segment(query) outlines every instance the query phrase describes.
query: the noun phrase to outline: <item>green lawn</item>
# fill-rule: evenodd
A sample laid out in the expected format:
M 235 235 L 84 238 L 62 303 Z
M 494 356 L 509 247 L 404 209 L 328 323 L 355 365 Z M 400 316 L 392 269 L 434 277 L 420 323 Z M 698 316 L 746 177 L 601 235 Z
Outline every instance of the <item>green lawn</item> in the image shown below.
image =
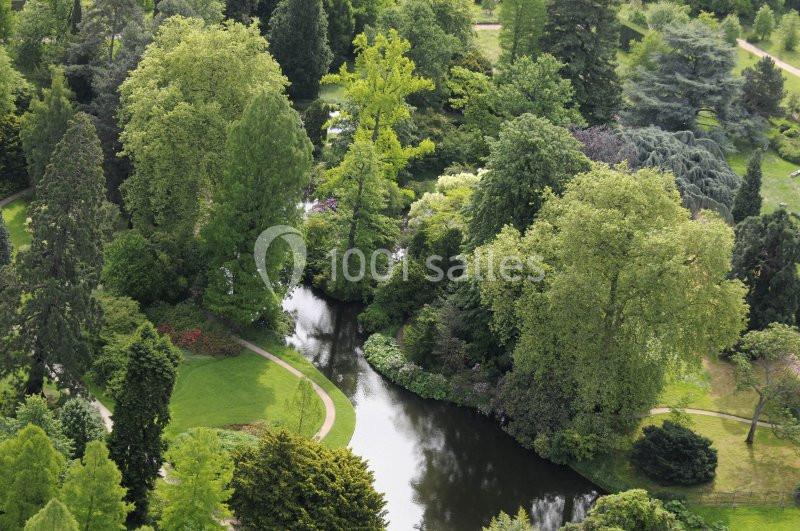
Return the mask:
M 16 200 L 3 207 L 2 214 L 7 228 L 9 232 L 12 244 L 15 250 L 18 250 L 29 246 L 31 242 L 31 235 L 26 229 L 26 222 L 28 215 L 28 209 L 31 199 L 22 197 Z
M 500 30 L 494 29 L 489 30 L 476 30 L 476 45 L 487 58 L 494 64 L 496 64 L 500 56 L 501 51 L 500 47 L 499 38 Z
M 775 31 L 773 34 L 771 40 L 754 42 L 752 44 L 757 47 L 776 57 L 784 62 L 796 67 L 800 68 L 800 49 L 796 49 L 793 51 L 787 51 L 783 49 L 779 41 L 779 32 Z
M 739 73 L 746 67 L 754 65 L 760 58 L 752 54 L 737 46 L 737 61 L 733 71 Z M 789 73 L 781 69 L 785 80 L 785 88 L 788 94 L 793 93 L 800 94 L 800 78 Z
M 714 507 L 704 506 L 702 507 L 691 507 L 692 510 L 700 515 L 708 522 L 720 522 L 727 526 L 731 531 L 795 531 L 800 528 L 800 509 L 793 507 L 780 509 L 759 507 Z
M 799 166 L 781 159 L 774 150 L 769 150 L 765 155 L 762 162 L 762 186 L 761 193 L 764 200 L 763 211 L 770 212 L 776 209 L 780 203 L 785 203 L 789 211 L 800 212 L 800 177 L 789 177 L 790 172 L 800 169 Z M 737 174 L 744 175 L 747 163 L 751 153 L 747 151 L 731 154 L 727 158 L 729 164 Z
M 490 13 L 487 13 L 480 5 L 475 3 L 471 3 L 471 9 L 474 23 L 481 24 L 489 24 L 498 23 L 499 5 Z

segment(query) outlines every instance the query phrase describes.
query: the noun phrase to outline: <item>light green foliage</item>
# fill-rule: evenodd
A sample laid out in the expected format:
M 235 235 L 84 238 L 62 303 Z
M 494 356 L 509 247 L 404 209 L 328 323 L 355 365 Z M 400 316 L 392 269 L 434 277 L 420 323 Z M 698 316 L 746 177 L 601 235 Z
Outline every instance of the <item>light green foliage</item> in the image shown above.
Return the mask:
M 795 327 L 779 323 L 772 323 L 763 330 L 756 330 L 749 332 L 743 337 L 739 347 L 739 351 L 733 358 L 736 368 L 737 385 L 741 388 L 749 388 L 754 390 L 758 396 L 758 401 L 755 407 L 750 430 L 746 439 L 747 444 L 753 444 L 758 421 L 765 408 L 770 408 L 770 416 L 780 417 L 788 406 L 785 401 L 800 389 L 800 379 L 796 371 L 800 349 L 800 333 Z M 791 417 L 785 420 L 790 421 Z
M 74 106 L 71 100 L 73 95 L 67 86 L 63 70 L 54 68 L 51 72 L 51 85 L 49 89 L 43 89 L 42 98 L 32 101 L 29 110 L 22 117 L 20 127 L 20 137 L 28 164 L 28 171 L 29 179 L 32 184 L 38 185 L 45 172 L 45 168 L 49 163 L 53 151 L 67 129 L 67 125 L 75 113 Z
M 505 62 L 513 62 L 519 57 L 525 56 L 534 57 L 538 50 L 538 41 L 542 34 L 547 15 L 546 3 L 542 0 L 504 0 L 500 5 L 498 20 L 501 25 L 500 42 L 503 51 L 502 58 Z
M 60 420 L 54 416 L 53 412 L 49 409 L 46 399 L 39 395 L 27 395 L 23 403 L 17 407 L 14 418 L 3 419 L 0 437 L 5 438 L 12 437 L 26 426 L 32 424 L 44 430 L 56 450 L 68 459 L 74 454 L 74 443 L 65 433 L 64 427 Z
M 168 478 L 157 485 L 156 494 L 165 507 L 159 522 L 159 529 L 166 531 L 180 531 L 191 529 L 208 531 L 227 529 L 221 522 L 231 515 L 226 503 L 233 491 L 227 488 L 233 476 L 233 462 L 213 429 L 199 428 L 180 435 L 165 456 L 172 465 Z
M 26 82 L 19 72 L 14 68 L 8 55 L 4 47 L 0 43 L 0 119 L 15 111 L 15 104 L 18 92 L 25 87 Z
M 0 42 L 6 42 L 12 36 L 16 20 L 16 15 L 11 6 L 11 0 L 0 0 Z
M 501 511 L 499 515 L 492 518 L 488 527 L 483 527 L 482 531 L 529 531 L 532 529 L 529 517 L 525 510 L 521 506 L 515 516 L 511 516 Z
M 45 432 L 37 426 L 27 425 L 12 438 L 0 443 L 0 528 L 11 531 L 22 529 L 24 523 L 56 495 L 58 482 L 65 460 L 53 447 Z
M 453 387 L 446 377 L 439 373 L 426 371 L 406 358 L 394 339 L 380 334 L 372 334 L 364 344 L 364 356 L 373 367 L 384 376 L 393 382 L 425 398 L 432 398 L 438 400 L 453 399 Z
M 485 272 L 493 250 L 494 272 L 500 271 L 500 262 L 505 256 L 541 257 L 540 282 L 524 281 L 538 272 L 528 264 L 516 279 L 488 278 L 485 273 L 481 288 L 482 300 L 497 316 L 494 326 L 506 337 L 514 336 L 514 325 L 519 323 L 519 337 L 515 351 L 515 371 L 528 372 L 535 382 L 557 381 L 560 389 L 569 389 L 570 420 L 560 419 L 580 436 L 595 434 L 606 439 L 615 431 L 633 428 L 640 413 L 655 404 L 669 366 L 697 360 L 697 356 L 729 347 L 736 341 L 745 321 L 744 288 L 739 281 L 727 279 L 733 242 L 732 230 L 712 212 L 694 221 L 682 206 L 671 175 L 648 169 L 635 173 L 598 166 L 568 182 L 563 197 L 550 196 L 525 236 L 507 228 L 500 240 L 479 251 L 476 258 Z M 538 401 L 548 402 L 552 397 L 540 396 Z
M 120 486 L 121 472 L 109 457 L 109 453 L 104 443 L 100 441 L 92 441 L 87 444 L 83 458 L 75 461 L 69 466 L 58 498 L 65 503 L 83 531 L 100 531 L 123 530 L 127 513 L 132 509 L 132 505 L 124 501 L 126 490 Z
M 648 26 L 657 31 L 663 31 L 668 25 L 679 25 L 687 23 L 689 19 L 690 6 L 670 1 L 662 1 L 649 6 L 647 14 L 648 22 Z
M 119 234 L 104 248 L 104 264 L 101 276 L 103 287 L 118 295 L 130 297 L 145 305 L 164 299 L 171 300 L 176 292 L 176 280 L 170 266 L 171 258 L 146 239 L 139 230 L 133 229 Z
M 238 118 L 254 94 L 263 89 L 281 90 L 286 82 L 276 62 L 266 53 L 267 43 L 255 26 L 247 27 L 233 21 L 220 26 L 205 26 L 202 20 L 173 17 L 162 24 L 154 41 L 147 49 L 140 63 L 120 88 L 123 151 L 134 163 L 135 171 L 122 188 L 126 207 L 132 213 L 135 226 L 146 233 L 154 229 L 162 231 L 177 239 L 192 234 L 200 217 L 203 200 L 209 194 L 215 179 L 223 174 L 226 127 Z
M 624 530 L 633 529 L 647 531 L 678 531 L 685 528 L 677 520 L 674 514 L 665 509 L 661 501 L 657 499 L 650 498 L 646 490 L 640 489 L 635 489 L 600 497 L 595 505 L 589 512 L 586 519 L 582 522 L 577 524 L 569 524 L 561 529 L 567 531 Z
M 323 405 L 319 400 L 309 379 L 304 377 L 299 380 L 293 396 L 287 401 L 286 405 L 291 414 L 292 418 L 290 428 L 300 435 L 308 431 L 308 426 L 315 426 L 319 424 L 325 413 Z
M 759 40 L 768 40 L 775 28 L 775 16 L 770 6 L 765 3 L 759 9 L 756 14 L 753 24 L 753 35 Z
M 29 79 L 41 85 L 49 78 L 48 66 L 62 61 L 69 41 L 69 25 L 68 21 L 73 5 L 73 0 L 31 0 L 25 2 L 24 8 L 18 15 L 15 27 L 15 33 L 11 48 L 15 63 L 21 72 Z
M 779 29 L 782 48 L 787 51 L 794 51 L 797 47 L 800 40 L 800 14 L 795 10 L 791 10 L 782 16 Z
M 658 68 L 657 56 L 666 51 L 666 45 L 664 41 L 663 34 L 658 31 L 652 30 L 647 32 L 641 40 L 636 42 L 632 43 L 628 58 L 624 66 L 625 78 L 632 78 L 636 76 L 640 69 L 650 72 L 654 71 Z
M 204 301 L 208 308 L 244 327 L 260 319 L 273 326 L 281 319 L 280 299 L 281 293 L 268 290 L 257 271 L 252 255 L 254 243 L 261 232 L 274 225 L 293 225 L 299 222 L 300 214 L 297 208 L 308 180 L 312 161 L 312 147 L 298 115 L 285 96 L 273 88 L 258 93 L 248 105 L 241 118 L 230 126 L 226 148 L 226 167 L 215 190 L 216 201 L 209 222 L 203 233 L 210 256 L 209 285 L 204 295 Z M 286 247 L 271 244 L 265 260 L 265 272 L 277 289 L 280 274 L 291 255 Z
M 724 39 L 727 43 L 735 46 L 739 37 L 742 35 L 742 27 L 739 18 L 736 14 L 732 13 L 726 16 L 722 21 L 720 25 Z
M 190 17 L 199 19 L 209 25 L 213 25 L 221 23 L 225 16 L 226 3 L 220 0 L 162 0 L 158 2 L 158 13 L 154 19 L 157 26 L 161 24 L 164 20 L 172 16 L 178 15 L 189 18 Z
M 57 499 L 53 499 L 48 502 L 46 506 L 28 520 L 24 527 L 24 531 L 80 531 L 78 525 L 74 517 L 63 503 Z
M 355 140 L 369 141 L 373 143 L 386 176 L 393 180 L 409 160 L 433 151 L 434 145 L 430 140 L 424 140 L 417 146 L 402 146 L 394 128 L 402 120 L 410 118 L 410 108 L 406 101 L 407 97 L 420 91 L 434 89 L 433 81 L 414 75 L 414 62 L 406 56 L 411 45 L 393 29 L 384 34 L 379 32 L 371 43 L 365 34 L 358 35 L 354 41 L 356 53 L 355 69 L 351 73 L 344 64 L 338 74 L 329 74 L 323 77 L 322 84 L 339 84 L 344 87 L 345 97 L 353 110 L 344 109 L 339 120 L 350 120 L 356 123 Z
M 717 32 L 720 28 L 719 23 L 714 13 L 706 11 L 702 11 L 698 14 L 697 19 L 698 21 L 706 26 L 713 31 Z

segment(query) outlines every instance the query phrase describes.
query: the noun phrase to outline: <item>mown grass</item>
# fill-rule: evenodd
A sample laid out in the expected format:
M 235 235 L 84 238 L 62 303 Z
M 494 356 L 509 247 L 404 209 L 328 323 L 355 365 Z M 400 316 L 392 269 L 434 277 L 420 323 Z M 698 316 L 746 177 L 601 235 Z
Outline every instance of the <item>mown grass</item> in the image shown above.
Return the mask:
M 752 42 L 753 45 L 763 50 L 784 62 L 795 67 L 800 68 L 800 49 L 796 49 L 792 51 L 788 51 L 783 48 L 780 42 L 780 37 L 779 32 L 775 31 L 772 35 L 770 40 L 762 41 L 756 41 Z
M 500 31 L 499 29 L 480 29 L 475 31 L 476 36 L 475 39 L 476 44 L 480 51 L 494 64 L 498 62 L 501 52 L 499 39 Z
M 26 227 L 26 223 L 30 202 L 29 198 L 22 197 L 11 202 L 2 209 L 2 214 L 15 252 L 27 248 L 31 242 L 31 236 Z
M 762 184 L 761 193 L 763 200 L 762 212 L 771 212 L 778 208 L 781 203 L 786 204 L 786 208 L 793 212 L 800 212 L 800 177 L 789 177 L 790 173 L 800 168 L 800 166 L 784 160 L 774 150 L 769 150 L 764 155 L 762 162 Z M 753 151 L 747 150 L 728 155 L 727 160 L 733 170 L 741 176 L 745 174 L 747 163 Z
M 690 506 L 691 510 L 701 516 L 708 522 L 720 522 L 728 527 L 732 531 L 795 531 L 800 529 L 800 509 L 793 507 L 782 508 L 766 507 L 728 507 Z
M 486 12 L 478 3 L 471 3 L 471 9 L 474 23 L 479 24 L 493 24 L 499 22 L 498 17 L 500 8 L 499 5 L 490 13 Z

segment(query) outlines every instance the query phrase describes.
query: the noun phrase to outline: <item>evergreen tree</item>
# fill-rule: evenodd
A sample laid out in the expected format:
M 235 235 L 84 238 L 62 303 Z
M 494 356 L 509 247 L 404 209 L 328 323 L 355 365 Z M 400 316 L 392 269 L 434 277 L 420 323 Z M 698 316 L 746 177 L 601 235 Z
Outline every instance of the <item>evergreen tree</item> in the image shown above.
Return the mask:
M 92 294 L 98 283 L 102 265 L 102 247 L 108 224 L 108 215 L 105 206 L 105 181 L 102 171 L 102 152 L 90 116 L 79 112 L 69 125 L 63 139 L 55 148 L 52 160 L 38 186 L 37 200 L 32 205 L 31 223 L 33 242 L 29 251 L 24 256 L 21 273 L 27 294 L 22 312 L 24 316 L 23 333 L 33 360 L 27 386 L 28 394 L 41 393 L 44 375 L 56 370 L 59 385 L 74 388 L 90 365 L 92 334 L 98 329 L 99 311 Z
M 61 423 L 65 435 L 74 442 L 74 457 L 79 458 L 83 456 L 87 444 L 92 441 L 101 440 L 105 437 L 106 431 L 100 414 L 89 401 L 81 397 L 76 397 L 68 400 L 58 411 L 58 419 Z
M 768 56 L 764 56 L 753 66 L 745 68 L 742 72 L 744 80 L 742 88 L 742 103 L 747 111 L 767 118 L 781 116 L 783 112 L 781 104 L 786 92 L 784 88 L 784 77 L 782 71 L 775 64 L 774 60 Z
M 502 57 L 505 62 L 512 63 L 520 56 L 535 56 L 539 47 L 539 40 L 542 34 L 547 16 L 547 8 L 544 0 L 504 0 L 500 5 L 498 19 L 501 25 L 500 38 L 500 43 L 502 50 Z
M 13 114 L 8 114 L 4 117 L 0 117 L 0 187 L 15 191 L 25 189 L 29 184 L 25 157 L 20 138 L 20 118 Z
M 763 4 L 756 14 L 753 24 L 753 35 L 759 40 L 768 40 L 775 28 L 775 17 L 773 11 L 768 4 Z
M 75 113 L 74 106 L 71 101 L 72 95 L 71 91 L 67 88 L 63 70 L 54 67 L 51 72 L 51 85 L 49 89 L 44 89 L 41 99 L 32 101 L 28 111 L 21 119 L 20 137 L 28 165 L 28 174 L 31 184 L 38 186 L 50 161 L 52 153 L 67 129 L 67 125 Z
M 0 529 L 9 530 L 21 529 L 24 523 L 56 495 L 58 482 L 65 460 L 53 447 L 45 432 L 37 426 L 29 425 L 20 430 L 15 436 L 0 443 Z
M 223 315 L 239 325 L 246 326 L 259 319 L 274 325 L 281 314 L 281 297 L 269 290 L 262 281 L 252 256 L 252 247 L 261 232 L 275 225 L 293 225 L 300 221 L 299 203 L 308 180 L 312 161 L 312 146 L 304 130 L 298 113 L 293 109 L 285 96 L 274 90 L 265 90 L 255 96 L 244 111 L 241 119 L 231 126 L 227 146 L 227 170 L 220 180 L 215 200 L 216 206 L 205 232 L 210 257 L 209 284 L 204 295 L 205 304 L 212 311 Z M 268 250 L 265 264 L 267 276 L 275 282 L 289 257 L 287 249 L 273 244 Z
M 226 504 L 233 491 L 227 488 L 233 477 L 233 461 L 222 445 L 218 436 L 213 430 L 206 428 L 198 428 L 180 436 L 165 456 L 173 467 L 168 481 L 160 482 L 156 490 L 156 495 L 162 502 L 165 508 L 159 521 L 159 529 L 166 531 L 181 531 L 189 529 L 222 530 L 227 529 L 221 522 L 231 514 Z
M 148 512 L 148 491 L 153 487 L 163 460 L 164 444 L 161 437 L 170 420 L 169 403 L 176 377 L 180 354 L 171 344 L 169 339 L 160 336 L 149 321 L 138 329 L 128 348 L 128 364 L 120 386 L 114 396 L 116 405 L 113 417 L 114 425 L 108 443 L 110 455 L 122 473 L 122 484 L 127 490 L 126 500 L 134 504 L 134 508 L 128 517 L 128 524 L 141 525 Z
M 24 531 L 80 531 L 77 522 L 66 506 L 60 501 L 54 498 L 48 502 L 46 506 L 29 519 L 25 525 Z
M 554 0 L 548 4 L 548 19 L 540 45 L 542 51 L 549 53 L 565 64 L 564 75 L 572 81 L 580 109 L 587 121 L 592 125 L 610 122 L 621 104 L 621 87 L 616 72 L 616 56 L 618 45 L 618 24 L 615 3 L 611 0 Z
M 0 268 L 11 263 L 12 255 L 12 248 L 9 234 L 3 217 L 0 213 Z
M 270 52 L 280 65 L 283 72 L 290 80 L 289 93 L 293 99 L 315 99 L 319 91 L 319 83 L 322 76 L 327 73 L 333 57 L 328 41 L 328 19 L 321 0 L 281 0 L 275 10 L 271 18 L 268 39 Z
M 328 38 L 333 58 L 331 67 L 337 68 L 348 59 L 351 53 L 355 27 L 355 19 L 353 13 L 353 8 L 350 0 L 325 0 L 324 6 L 326 11 L 328 24 L 327 28 L 328 34 Z
M 736 194 L 731 212 L 732 214 L 734 223 L 738 223 L 750 216 L 758 216 L 761 210 L 762 198 L 760 193 L 762 178 L 762 172 L 761 168 L 762 154 L 762 150 L 756 150 L 749 159 L 745 176 Z
M 736 238 L 732 260 L 731 275 L 743 281 L 748 289 L 746 300 L 750 308 L 749 328 L 752 330 L 761 329 L 773 322 L 782 323 L 791 325 L 795 323 L 800 297 L 800 279 L 795 265 L 800 261 L 800 231 L 786 211 L 780 209 L 772 213 L 759 216 L 746 218 L 735 228 Z
M 109 456 L 108 450 L 102 441 L 91 441 L 86 445 L 85 454 L 82 459 L 74 461 L 68 469 L 59 497 L 66 505 L 78 523 L 81 531 L 100 531 L 123 530 L 126 516 L 133 506 L 123 501 L 126 491 L 120 485 L 121 473 Z

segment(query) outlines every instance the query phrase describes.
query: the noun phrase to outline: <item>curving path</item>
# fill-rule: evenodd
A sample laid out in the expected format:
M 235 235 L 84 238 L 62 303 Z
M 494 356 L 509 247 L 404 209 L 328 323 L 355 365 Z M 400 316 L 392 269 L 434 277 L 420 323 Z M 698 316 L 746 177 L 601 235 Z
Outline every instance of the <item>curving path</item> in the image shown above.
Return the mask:
M 724 413 L 706 410 L 690 408 L 683 408 L 677 410 L 685 413 L 720 418 L 737 422 L 750 424 L 753 420 L 746 418 Z M 673 409 L 662 407 L 650 409 L 649 414 L 652 415 L 670 413 Z M 757 425 L 761 427 L 774 427 L 772 423 L 762 421 L 758 421 Z
M 27 188 L 23 190 L 0 200 L 0 208 L 4 207 L 15 200 L 32 192 L 34 188 L 30 187 L 32 188 Z
M 753 54 L 759 57 L 763 57 L 767 56 L 771 58 L 778 67 L 796 76 L 800 77 L 800 69 L 785 62 L 757 47 L 743 39 L 737 39 L 738 46 L 752 54 Z
M 332 399 L 328 393 L 320 386 L 315 382 L 309 378 L 311 385 L 325 406 L 325 420 L 314 438 L 321 441 L 331 430 L 335 421 L 335 407 Z M 277 364 L 299 378 L 308 378 L 300 371 L 282 359 L 251 343 L 237 336 L 233 336 L 234 340 L 241 345 L 246 348 Z

